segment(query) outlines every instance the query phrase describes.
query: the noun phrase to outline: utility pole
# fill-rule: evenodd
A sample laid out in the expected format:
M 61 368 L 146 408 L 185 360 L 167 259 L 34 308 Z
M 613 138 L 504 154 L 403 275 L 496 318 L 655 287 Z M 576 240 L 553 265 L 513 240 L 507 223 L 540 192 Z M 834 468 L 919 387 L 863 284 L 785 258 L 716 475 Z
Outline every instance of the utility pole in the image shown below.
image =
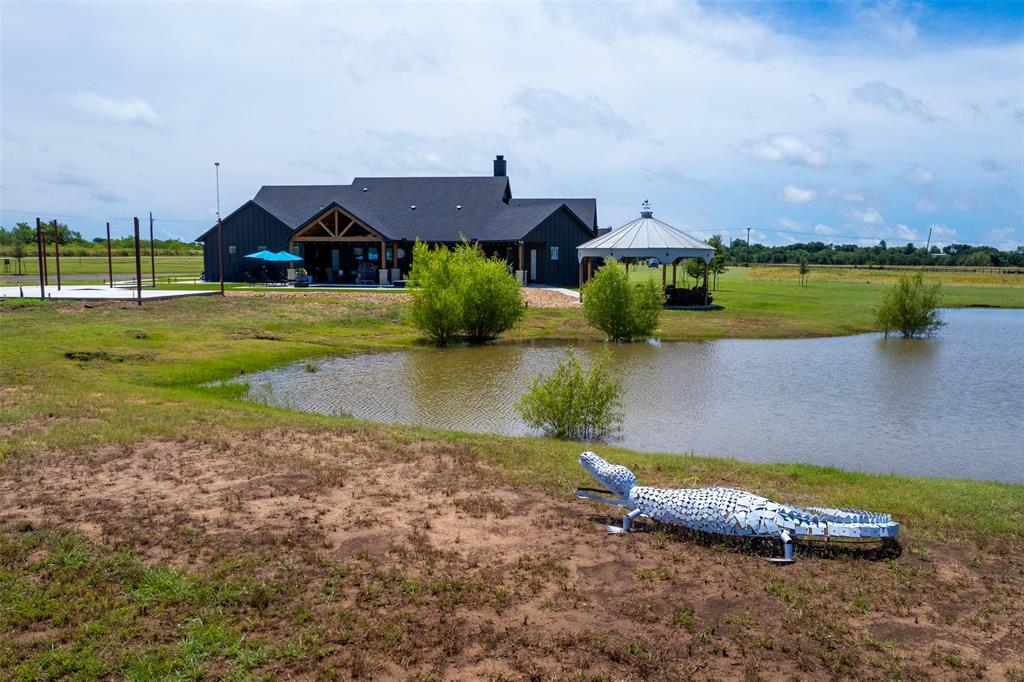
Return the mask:
M 135 254 L 136 276 L 137 302 L 140 307 L 142 304 L 141 264 L 140 243 L 140 227 L 138 217 L 134 217 L 134 240 Z
M 155 290 L 156 284 L 155 266 L 154 243 L 153 220 L 152 212 L 149 212 L 150 243 L 151 269 L 152 286 Z
M 37 255 L 38 269 L 40 284 L 40 298 L 45 300 L 45 256 L 43 232 L 41 225 L 41 221 L 37 216 L 36 221 Z
M 932 229 L 930 226 L 929 230 L 928 239 L 927 237 L 926 251 L 930 252 L 930 241 L 932 234 L 933 227 Z
M 746 241 L 746 249 L 747 263 L 749 267 L 750 261 L 750 234 L 751 228 L 747 227 L 746 230 L 747 234 Z
M 108 221 L 106 224 L 107 247 L 108 255 L 108 267 L 109 285 L 112 289 L 114 285 L 112 267 L 112 256 L 111 243 L 110 224 Z
M 56 277 L 57 277 L 57 288 L 59 292 L 62 287 L 61 281 L 60 258 L 60 254 L 59 245 L 60 239 L 59 224 L 57 219 L 54 219 L 52 223 L 54 236 Z

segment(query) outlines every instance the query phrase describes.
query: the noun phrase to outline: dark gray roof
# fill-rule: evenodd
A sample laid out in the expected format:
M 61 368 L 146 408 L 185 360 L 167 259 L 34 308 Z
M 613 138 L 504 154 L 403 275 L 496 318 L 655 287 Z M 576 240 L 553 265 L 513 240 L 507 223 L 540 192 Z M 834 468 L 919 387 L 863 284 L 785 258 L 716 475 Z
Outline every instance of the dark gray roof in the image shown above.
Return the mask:
M 471 240 L 496 241 L 520 239 L 564 203 L 590 231 L 596 227 L 596 199 L 512 199 L 508 177 L 474 177 L 355 178 L 351 185 L 263 186 L 252 200 L 294 231 L 308 223 L 324 209 L 334 203 L 351 213 L 387 238 L 399 240 L 454 241 L 463 236 Z

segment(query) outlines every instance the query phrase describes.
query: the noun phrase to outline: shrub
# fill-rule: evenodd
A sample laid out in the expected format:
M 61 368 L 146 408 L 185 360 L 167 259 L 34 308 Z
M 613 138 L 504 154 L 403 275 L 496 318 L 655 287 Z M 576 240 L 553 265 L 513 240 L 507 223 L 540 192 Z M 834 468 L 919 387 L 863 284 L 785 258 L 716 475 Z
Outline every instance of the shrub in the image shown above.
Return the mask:
M 605 332 L 610 339 L 618 341 L 649 337 L 656 328 L 663 304 L 661 291 L 653 280 L 647 280 L 644 284 L 631 285 L 625 267 L 614 259 L 608 259 L 583 289 L 583 300 L 584 316 L 589 323 Z
M 925 284 L 922 273 L 918 272 L 912 275 L 901 274 L 897 282 L 884 296 L 881 303 L 876 310 L 876 320 L 888 336 L 890 332 L 900 332 L 905 338 L 912 338 L 919 335 L 930 335 L 944 325 L 938 308 L 941 283 Z
M 463 319 L 462 331 L 470 341 L 478 343 L 495 338 L 502 332 L 512 328 L 521 320 L 525 312 L 519 283 L 509 271 L 505 261 L 495 257 L 486 258 L 473 246 L 464 243 L 457 248 L 464 252 L 462 256 L 464 268 L 461 286 Z
M 622 419 L 622 384 L 609 373 L 610 357 L 607 352 L 602 360 L 593 363 L 588 371 L 584 369 L 574 351 L 568 350 L 563 359 L 549 376 L 539 375 L 533 379 L 529 388 L 516 405 L 516 410 L 527 424 L 557 438 L 575 440 L 599 440 L 620 430 Z
M 473 342 L 481 342 L 491 339 L 514 326 L 522 317 L 525 310 L 518 284 L 502 259 L 485 257 L 476 246 L 464 241 L 453 250 L 440 246 L 432 249 L 426 243 L 418 242 L 413 247 L 413 261 L 409 276 L 413 289 L 412 323 L 437 345 L 446 346 L 461 335 Z
M 462 299 L 458 290 L 459 281 L 458 266 L 455 255 L 452 251 L 442 246 L 432 249 L 427 244 L 417 241 L 413 248 L 413 260 L 409 275 L 412 284 L 415 288 L 411 316 L 412 323 L 422 332 L 429 336 L 436 345 L 446 346 L 459 334 L 462 318 Z

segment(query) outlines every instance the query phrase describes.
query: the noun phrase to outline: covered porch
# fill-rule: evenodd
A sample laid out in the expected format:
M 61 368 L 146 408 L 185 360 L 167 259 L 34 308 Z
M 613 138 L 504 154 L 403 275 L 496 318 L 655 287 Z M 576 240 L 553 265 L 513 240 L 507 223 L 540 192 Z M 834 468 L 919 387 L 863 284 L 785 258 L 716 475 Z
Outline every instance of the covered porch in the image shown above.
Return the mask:
M 303 257 L 304 265 L 312 284 L 357 285 L 391 285 L 401 281 L 411 262 L 412 243 L 401 240 L 392 240 L 334 203 L 291 234 L 289 241 L 290 251 Z

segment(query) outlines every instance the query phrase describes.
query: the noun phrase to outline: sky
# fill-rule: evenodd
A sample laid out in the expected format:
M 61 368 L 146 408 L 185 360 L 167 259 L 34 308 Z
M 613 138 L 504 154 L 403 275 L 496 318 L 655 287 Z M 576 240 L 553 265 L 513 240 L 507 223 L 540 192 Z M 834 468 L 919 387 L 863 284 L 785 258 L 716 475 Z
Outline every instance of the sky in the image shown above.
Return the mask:
M 101 235 L 108 220 L 115 234 L 128 234 L 132 217 L 154 214 L 157 236 L 191 240 L 213 223 L 216 213 L 215 161 L 220 162 L 220 198 L 223 216 L 250 199 L 263 184 L 344 184 L 359 176 L 491 175 L 494 155 L 505 154 L 514 197 L 596 197 L 601 226 L 618 226 L 638 216 L 643 200 L 649 199 L 658 218 L 703 238 L 715 233 L 773 244 L 801 242 L 925 244 L 982 243 L 1010 250 L 1024 243 L 1024 2 L 794 2 L 320 4 L 0 2 L 0 224 L 58 218 L 89 237 Z

